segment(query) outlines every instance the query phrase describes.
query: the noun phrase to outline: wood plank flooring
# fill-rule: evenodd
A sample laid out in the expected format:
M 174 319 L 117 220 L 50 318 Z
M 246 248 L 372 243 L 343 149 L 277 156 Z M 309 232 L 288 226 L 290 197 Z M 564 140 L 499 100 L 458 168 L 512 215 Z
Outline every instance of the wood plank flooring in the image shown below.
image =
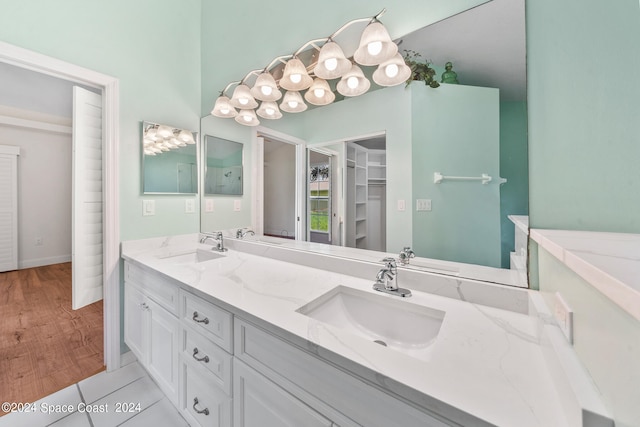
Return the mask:
M 103 305 L 100 301 L 75 311 L 71 309 L 71 262 L 8 272 L 0 274 L 0 402 L 32 402 L 104 370 L 103 361 Z

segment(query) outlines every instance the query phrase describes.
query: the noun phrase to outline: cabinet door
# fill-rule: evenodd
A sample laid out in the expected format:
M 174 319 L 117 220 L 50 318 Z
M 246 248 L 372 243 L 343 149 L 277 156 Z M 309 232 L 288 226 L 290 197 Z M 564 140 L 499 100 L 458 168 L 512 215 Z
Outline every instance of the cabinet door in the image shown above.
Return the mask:
M 234 358 L 234 396 L 233 400 L 234 410 L 234 427 L 297 427 L 301 426 L 310 427 L 331 427 L 333 423 L 293 396 L 239 360 Z
M 176 402 L 177 396 L 177 384 L 178 352 L 177 341 L 179 337 L 179 324 L 178 319 L 162 307 L 151 300 L 147 300 L 149 317 L 149 323 L 148 334 L 150 339 L 148 357 L 147 368 L 160 387 L 172 402 Z
M 147 327 L 147 313 L 145 307 L 148 307 L 145 296 L 135 287 L 129 283 L 125 283 L 124 314 L 124 330 L 125 342 L 138 359 L 142 365 L 146 365 L 147 361 L 147 350 L 148 346 L 146 342 L 148 335 L 145 331 Z

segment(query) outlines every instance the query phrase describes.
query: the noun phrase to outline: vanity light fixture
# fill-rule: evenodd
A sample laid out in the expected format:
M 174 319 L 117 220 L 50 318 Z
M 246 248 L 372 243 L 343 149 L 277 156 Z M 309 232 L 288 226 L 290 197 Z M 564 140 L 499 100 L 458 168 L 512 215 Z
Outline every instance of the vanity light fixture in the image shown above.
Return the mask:
M 255 110 L 250 109 L 242 109 L 239 113 L 235 118 L 235 121 L 243 125 L 250 126 L 256 126 L 260 123 L 256 116 Z
M 346 57 L 340 46 L 332 40 L 330 40 L 319 50 L 318 62 L 312 72 L 318 77 L 327 80 L 333 79 L 341 77 L 351 69 L 351 62 Z
M 368 66 L 374 66 L 380 64 L 394 56 L 398 51 L 398 47 L 391 39 L 385 27 L 379 21 L 375 20 L 365 28 L 362 34 L 360 44 L 354 55 L 354 59 L 358 64 Z
M 351 20 L 327 37 L 308 41 L 293 54 L 276 57 L 264 68 L 251 71 L 241 80 L 229 83 L 220 94 L 211 113 L 215 116 L 225 118 L 234 117 L 237 122 L 244 125 L 254 126 L 259 123 L 256 115 L 268 119 L 276 119 L 282 117 L 280 110 L 289 113 L 296 113 L 304 111 L 308 108 L 300 92 L 304 92 L 304 99 L 311 104 L 320 106 L 329 104 L 335 100 L 334 85 L 337 92 L 346 97 L 358 96 L 369 90 L 371 83 L 365 76 L 360 66 L 378 66 L 372 78 L 379 86 L 391 86 L 403 83 L 410 77 L 411 71 L 398 51 L 398 47 L 391 39 L 388 32 L 379 19 L 387 10 L 383 9 L 380 13 L 371 17 Z M 351 59 L 347 58 L 341 46 L 334 39 L 343 31 L 356 23 L 367 23 L 360 37 L 360 42 Z M 232 85 L 237 85 L 230 100 L 225 94 Z M 318 50 L 313 55 L 309 55 L 308 47 Z M 341 79 L 335 83 L 328 83 L 328 80 Z M 246 83 L 254 81 L 252 88 Z M 274 102 L 281 99 L 279 106 Z M 302 60 L 310 62 L 307 66 Z M 286 91 L 283 97 L 281 89 Z M 259 107 L 257 100 L 262 102 Z M 241 110 L 239 115 L 236 109 Z
M 282 117 L 282 113 L 281 113 L 277 103 L 273 101 L 263 101 L 260 106 L 256 111 L 257 115 L 263 118 L 268 119 L 278 119 Z
M 335 100 L 335 94 L 331 90 L 326 80 L 320 78 L 316 78 L 313 82 L 309 89 L 305 94 L 304 97 L 310 104 L 317 105 L 327 105 L 331 103 Z
M 226 96 L 222 95 L 217 98 L 213 109 L 211 112 L 212 115 L 223 118 L 232 118 L 237 116 L 237 111 L 230 103 L 230 99 Z
M 258 103 L 251 94 L 250 89 L 247 85 L 241 83 L 241 84 L 236 87 L 230 100 L 230 103 L 233 107 L 241 109 L 252 109 L 258 107 Z
M 305 111 L 308 107 L 304 102 L 299 92 L 295 91 L 287 91 L 284 96 L 282 101 L 279 107 L 284 111 L 290 113 L 296 113 Z
M 374 82 L 381 86 L 394 86 L 406 81 L 411 75 L 411 68 L 407 66 L 402 56 L 397 52 L 392 58 L 380 64 L 372 76 Z
M 347 72 L 336 85 L 337 91 L 344 96 L 351 97 L 360 95 L 366 92 L 370 87 L 370 82 L 364 75 L 363 71 L 354 63 L 351 67 L 350 71 Z
M 174 128 L 169 126 L 143 122 L 143 151 L 145 155 L 156 155 L 164 152 L 168 152 L 174 149 L 178 149 L 185 146 L 195 144 L 193 133 L 187 130 Z
M 273 76 L 269 72 L 265 71 L 257 77 L 256 81 L 250 91 L 254 98 L 258 100 L 265 101 L 275 101 L 279 100 L 282 96 L 281 92 L 278 88 L 277 84 Z

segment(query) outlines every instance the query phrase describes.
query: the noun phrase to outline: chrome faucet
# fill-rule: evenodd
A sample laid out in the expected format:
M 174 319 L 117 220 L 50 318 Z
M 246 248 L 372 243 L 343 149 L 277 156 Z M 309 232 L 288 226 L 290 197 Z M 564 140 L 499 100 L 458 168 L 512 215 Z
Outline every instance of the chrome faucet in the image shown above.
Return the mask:
M 254 235 L 255 235 L 255 232 L 252 230 L 248 228 L 241 228 L 236 231 L 236 238 L 241 239 L 243 239 L 247 234 Z
M 379 270 L 376 276 L 376 281 L 373 286 L 374 290 L 402 297 L 411 297 L 411 290 L 397 287 L 397 267 L 395 259 L 389 257 L 382 260 L 385 264 L 383 268 Z
M 213 239 L 216 243 L 216 245 L 211 249 L 220 252 L 224 252 L 228 250 L 224 246 L 224 244 L 223 233 L 219 231 L 217 232 L 212 233 L 214 234 L 204 234 L 202 238 L 200 239 L 200 243 L 205 243 L 209 239 Z
M 400 252 L 399 255 L 399 259 L 400 263 L 404 266 L 409 264 L 410 263 L 410 259 L 415 257 L 415 253 L 414 252 L 409 246 L 405 246 Z

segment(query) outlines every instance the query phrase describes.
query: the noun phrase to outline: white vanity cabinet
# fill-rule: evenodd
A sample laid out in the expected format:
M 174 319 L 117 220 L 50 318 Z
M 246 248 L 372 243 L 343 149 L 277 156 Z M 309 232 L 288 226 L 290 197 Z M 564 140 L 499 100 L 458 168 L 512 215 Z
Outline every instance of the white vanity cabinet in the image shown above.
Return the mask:
M 163 391 L 172 402 L 176 402 L 178 389 L 177 377 L 178 359 L 176 351 L 179 334 L 179 322 L 177 316 L 156 302 L 154 292 L 149 292 L 132 280 L 127 280 L 125 284 L 125 301 L 124 305 L 125 325 L 125 341 L 140 362 L 149 372 Z

